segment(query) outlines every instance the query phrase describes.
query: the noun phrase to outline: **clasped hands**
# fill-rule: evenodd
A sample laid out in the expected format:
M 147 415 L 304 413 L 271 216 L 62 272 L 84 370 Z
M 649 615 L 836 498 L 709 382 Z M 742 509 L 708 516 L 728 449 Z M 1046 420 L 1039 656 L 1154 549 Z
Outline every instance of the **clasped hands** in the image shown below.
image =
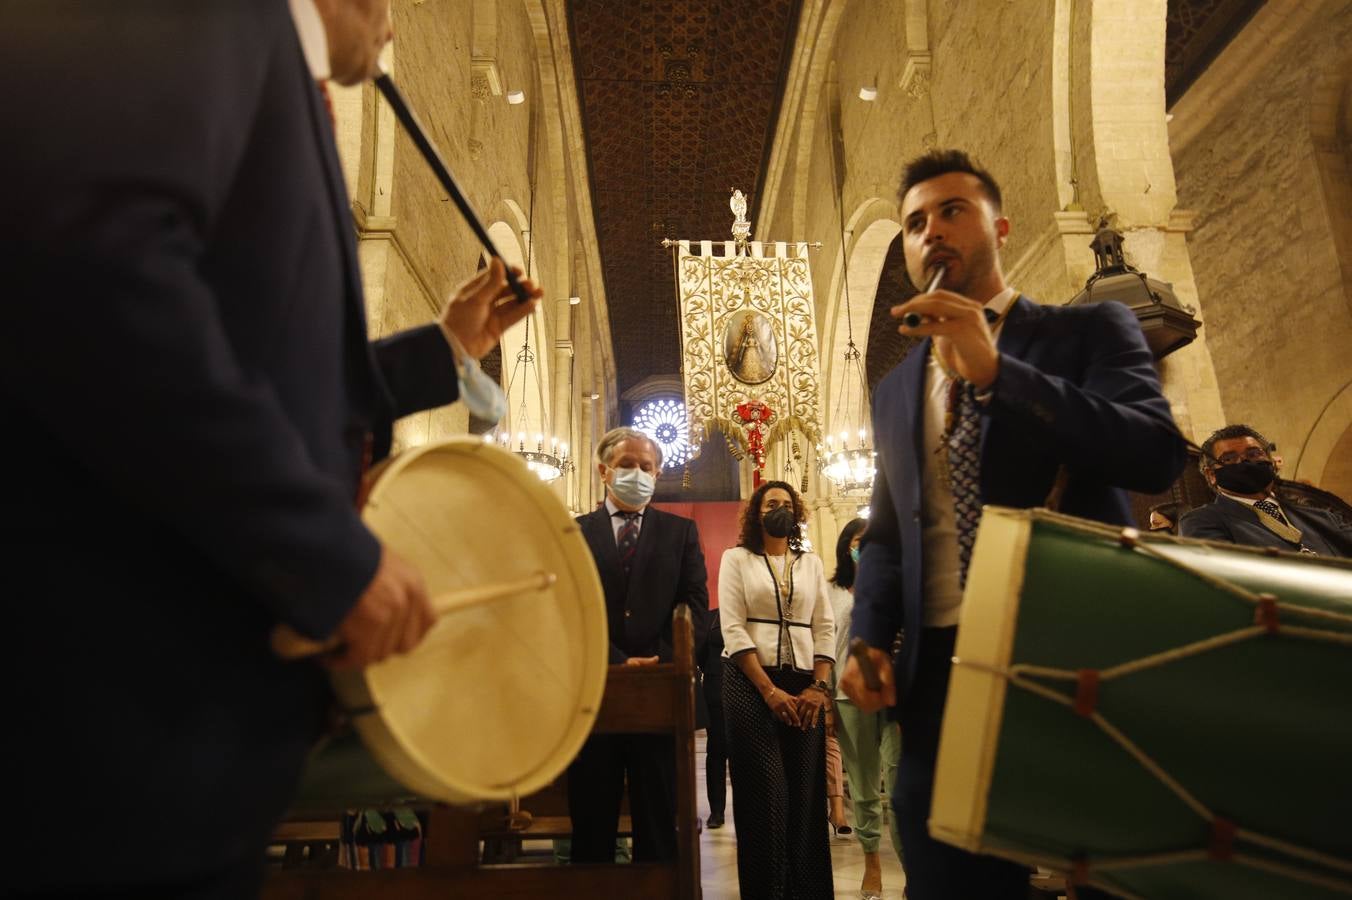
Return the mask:
M 806 731 L 811 730 L 829 707 L 830 700 L 825 691 L 812 685 L 796 696 L 791 695 L 777 687 L 772 687 L 761 695 L 776 719 L 787 725 Z
M 998 374 L 999 356 L 994 337 L 986 320 L 983 305 L 962 295 L 944 290 L 936 290 L 913 298 L 890 309 L 890 315 L 899 321 L 910 312 L 924 317 L 921 323 L 913 328 L 903 324 L 896 330 L 905 337 L 933 337 L 936 354 L 948 371 L 954 372 L 978 389 L 984 389 L 993 384 Z

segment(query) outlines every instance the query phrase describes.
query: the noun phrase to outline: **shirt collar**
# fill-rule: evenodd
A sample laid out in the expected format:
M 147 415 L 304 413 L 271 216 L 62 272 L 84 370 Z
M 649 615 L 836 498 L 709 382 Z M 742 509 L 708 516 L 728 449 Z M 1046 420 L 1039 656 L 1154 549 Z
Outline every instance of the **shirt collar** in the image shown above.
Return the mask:
M 310 73 L 315 80 L 320 81 L 328 79 L 330 75 L 330 68 L 327 38 L 323 20 L 313 0 L 289 0 L 290 11 Z
M 1013 287 L 1007 287 L 991 298 L 984 304 L 984 308 L 990 310 L 997 316 L 1003 316 L 1007 311 L 1019 294 Z
M 1251 506 L 1259 502 L 1259 499 L 1270 501 L 1280 509 L 1281 507 L 1274 493 L 1270 493 L 1263 498 L 1255 499 L 1235 495 L 1217 487 L 1218 492 L 1227 498 L 1240 503 Z

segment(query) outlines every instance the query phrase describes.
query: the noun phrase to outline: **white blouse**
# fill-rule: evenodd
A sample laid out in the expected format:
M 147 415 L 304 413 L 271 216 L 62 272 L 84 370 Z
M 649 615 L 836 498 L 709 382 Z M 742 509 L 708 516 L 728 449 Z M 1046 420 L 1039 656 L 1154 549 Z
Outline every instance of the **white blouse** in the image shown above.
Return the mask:
M 754 648 L 766 670 L 790 667 L 801 672 L 812 672 L 815 659 L 835 660 L 835 630 L 828 586 L 820 558 L 812 553 L 794 554 L 791 550 L 783 559 L 769 558 L 742 547 L 734 547 L 723 553 L 718 584 L 718 598 L 725 657 L 732 657 Z M 779 565 L 784 565 L 784 573 L 780 576 Z

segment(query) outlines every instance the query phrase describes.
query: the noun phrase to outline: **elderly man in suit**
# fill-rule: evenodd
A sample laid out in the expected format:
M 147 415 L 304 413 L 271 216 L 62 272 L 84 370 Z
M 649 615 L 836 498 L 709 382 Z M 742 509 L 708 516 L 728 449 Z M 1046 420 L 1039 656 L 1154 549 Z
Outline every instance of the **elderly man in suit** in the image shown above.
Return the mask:
M 0 465 L 11 473 L 0 551 L 8 573 L 38 587 L 6 604 L 10 682 L 31 687 L 14 693 L 8 708 L 9 803 L 24 811 L 7 846 L 25 860 L 4 878 L 16 893 L 142 897 L 249 897 L 261 883 L 264 846 L 325 719 L 330 695 L 324 670 L 312 661 L 282 663 L 269 650 L 268 633 L 280 622 L 316 639 L 338 634 L 347 647 L 340 664 L 362 665 L 415 646 L 433 619 L 421 576 L 366 529 L 353 505 L 363 464 L 388 452 L 394 418 L 456 400 L 470 364 L 535 303 L 501 305 L 509 293 L 500 264 L 467 283 L 436 323 L 369 344 L 350 211 L 317 74 L 352 84 L 369 77 L 390 31 L 387 0 L 299 0 L 294 22 L 286 4 L 269 0 L 138 0 L 116 4 L 53 0 L 9 6 L 0 32 L 1 86 L 24 135 L 0 148 L 13 215 L 0 224 L 7 302 L 0 337 L 0 414 L 8 425 Z
M 697 640 L 707 632 L 708 602 L 706 570 L 696 525 L 691 520 L 652 508 L 649 504 L 662 468 L 662 449 L 651 437 L 636 429 L 620 427 L 605 433 L 597 448 L 597 467 L 607 493 L 603 505 L 577 519 L 595 560 L 604 590 L 610 640 L 611 665 L 644 666 L 673 659 L 672 616 L 678 604 L 689 605 Z M 568 772 L 573 862 L 601 862 L 613 860 L 620 808 L 627 777 L 634 834 L 634 858 L 638 861 L 665 861 L 675 858 L 675 794 L 674 745 L 668 737 L 649 735 L 595 735 L 589 738 Z
M 1203 444 L 1199 468 L 1216 495 L 1214 502 L 1186 513 L 1180 523 L 1180 533 L 1184 536 L 1328 556 L 1352 556 L 1352 529 L 1323 509 L 1281 503 L 1277 494 L 1279 464 L 1272 454 L 1273 445 L 1255 429 L 1241 423 L 1217 429 Z
M 1006 285 L 997 254 L 1010 230 L 995 180 L 960 151 L 934 151 L 908 164 L 899 193 L 905 257 L 912 283 L 923 284 L 936 265 L 945 266 L 940 286 L 891 310 L 897 319 L 916 312 L 920 324 L 900 326 L 902 334 L 924 339 L 879 385 L 872 400 L 878 469 L 855 587 L 852 633 L 865 641 L 882 681 L 881 691 L 869 691 L 853 658 L 847 663 L 840 685 L 862 712 L 894 704 L 904 735 L 894 804 L 903 841 L 909 898 L 921 900 L 1026 898 L 1028 872 L 1019 865 L 962 851 L 931 839 L 926 829 L 942 716 L 970 554 L 983 503 L 1035 508 L 1057 493 L 1063 512 L 1114 524 L 1132 521 L 1126 490 L 1157 492 L 1170 485 L 1185 464 L 1184 440 L 1178 435 L 1138 324 L 1127 308 L 1115 302 L 1082 307 L 1041 307 Z M 901 629 L 905 634 L 894 666 L 889 650 Z

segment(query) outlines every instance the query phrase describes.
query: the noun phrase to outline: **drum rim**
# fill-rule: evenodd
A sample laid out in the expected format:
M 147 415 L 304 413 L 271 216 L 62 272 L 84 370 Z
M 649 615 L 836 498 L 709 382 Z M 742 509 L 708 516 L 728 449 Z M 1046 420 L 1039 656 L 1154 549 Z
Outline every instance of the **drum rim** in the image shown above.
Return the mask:
M 598 713 L 605 684 L 609 636 L 600 580 L 589 549 L 576 522 L 559 499 L 517 456 L 477 438 L 460 435 L 412 448 L 387 461 L 375 475 L 366 502 L 377 505 L 381 495 L 399 473 L 432 453 L 469 453 L 481 462 L 502 469 L 530 500 L 539 516 L 551 530 L 557 529 L 557 539 L 563 547 L 566 571 L 559 573 L 561 581 L 570 577 L 579 599 L 594 598 L 591 615 L 582 617 L 590 620 L 593 642 L 597 649 L 596 659 L 583 668 L 569 726 L 562 732 L 544 763 L 535 767 L 511 785 L 488 785 L 450 779 L 427 764 L 418 748 L 407 746 L 375 711 L 354 717 L 354 724 L 369 752 L 393 777 L 429 799 L 455 803 L 473 803 L 510 799 L 542 789 L 562 774 L 588 738 Z M 349 708 L 372 706 L 372 695 L 365 671 L 341 673 L 334 679 L 335 688 Z

